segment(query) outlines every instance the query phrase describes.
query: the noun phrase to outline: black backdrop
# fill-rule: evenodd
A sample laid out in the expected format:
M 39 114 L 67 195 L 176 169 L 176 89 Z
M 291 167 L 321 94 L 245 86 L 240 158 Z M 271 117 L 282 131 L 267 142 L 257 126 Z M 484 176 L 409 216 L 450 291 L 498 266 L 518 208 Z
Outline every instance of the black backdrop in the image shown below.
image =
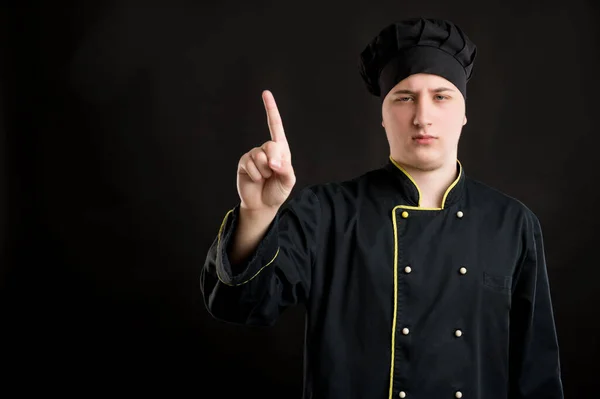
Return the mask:
M 140 392 L 187 390 L 196 397 L 300 397 L 302 380 L 303 309 L 290 309 L 274 328 L 246 328 L 215 322 L 203 308 L 197 275 L 225 212 L 237 202 L 235 175 L 237 160 L 247 150 L 269 138 L 260 92 L 271 88 L 278 103 L 293 153 L 298 186 L 355 176 L 386 161 L 388 146 L 381 126 L 378 100 L 367 95 L 357 71 L 357 56 L 371 36 L 391 20 L 418 15 L 447 18 L 460 24 L 480 48 L 474 78 L 469 84 L 468 119 L 458 153 L 467 173 L 524 201 L 541 218 L 562 357 L 565 392 L 569 398 L 595 398 L 598 347 L 600 270 L 595 254 L 598 236 L 597 110 L 600 105 L 598 2 L 577 0 L 565 2 L 471 1 L 449 2 L 351 1 L 222 1 L 211 4 L 183 0 L 134 2 L 120 1 L 15 3 L 3 9 L 1 24 L 0 136 L 3 162 L 0 166 L 2 241 L 1 289 L 2 387 L 81 396 L 98 390 Z

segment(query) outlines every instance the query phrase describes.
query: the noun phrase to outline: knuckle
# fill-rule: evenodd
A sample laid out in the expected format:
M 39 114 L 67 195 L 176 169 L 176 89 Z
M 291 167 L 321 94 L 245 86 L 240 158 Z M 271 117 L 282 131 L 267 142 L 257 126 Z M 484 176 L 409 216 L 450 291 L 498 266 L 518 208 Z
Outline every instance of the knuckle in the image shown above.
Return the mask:
M 262 151 L 257 151 L 254 157 L 254 159 L 258 162 L 262 163 L 266 163 L 267 161 L 267 154 L 264 152 L 266 151 L 260 150 Z
M 274 142 L 270 140 L 271 141 L 267 141 L 260 147 L 265 151 L 269 151 L 270 147 L 271 149 L 274 144 L 275 144 Z
M 245 166 L 247 169 L 251 169 L 254 165 L 255 167 L 253 159 L 250 157 L 249 157 L 246 159 Z
M 261 149 L 260 147 L 256 147 L 249 151 L 249 155 L 252 159 L 253 158 L 255 157 L 257 153 L 261 151 Z
M 277 143 L 273 141 L 267 141 L 263 146 L 263 148 L 267 155 L 270 157 L 277 155 L 279 151 L 279 147 Z

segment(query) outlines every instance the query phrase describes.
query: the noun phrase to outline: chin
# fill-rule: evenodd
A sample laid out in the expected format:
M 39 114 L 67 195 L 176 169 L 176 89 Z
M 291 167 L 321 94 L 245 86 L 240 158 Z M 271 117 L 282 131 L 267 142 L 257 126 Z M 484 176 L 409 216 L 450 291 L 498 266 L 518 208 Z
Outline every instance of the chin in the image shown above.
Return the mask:
M 412 163 L 419 169 L 428 170 L 438 169 L 444 165 L 444 158 L 440 152 L 436 151 L 432 148 L 427 149 L 423 149 L 420 151 L 416 151 L 411 154 L 406 154 L 408 155 L 407 159 Z
M 441 168 L 442 167 L 442 163 L 438 162 L 433 162 L 417 161 L 419 162 L 414 162 L 411 166 L 415 169 L 426 172 L 433 171 Z
M 436 170 L 444 166 L 444 161 L 442 157 L 437 154 L 421 152 L 422 153 L 414 153 L 407 157 L 408 165 L 413 168 L 424 171 L 431 171 Z

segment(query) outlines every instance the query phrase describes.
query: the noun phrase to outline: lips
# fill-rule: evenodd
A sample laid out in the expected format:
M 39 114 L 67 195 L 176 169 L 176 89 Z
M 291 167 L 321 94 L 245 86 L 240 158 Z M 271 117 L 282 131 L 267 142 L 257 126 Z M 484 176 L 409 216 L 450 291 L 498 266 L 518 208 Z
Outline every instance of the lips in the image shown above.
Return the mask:
M 436 138 L 436 137 L 429 135 L 419 135 L 413 137 L 414 142 L 418 143 L 416 144 L 424 145 L 433 143 Z
M 412 138 L 416 140 L 425 139 L 435 139 L 436 137 L 429 135 L 417 135 L 419 136 L 415 136 Z

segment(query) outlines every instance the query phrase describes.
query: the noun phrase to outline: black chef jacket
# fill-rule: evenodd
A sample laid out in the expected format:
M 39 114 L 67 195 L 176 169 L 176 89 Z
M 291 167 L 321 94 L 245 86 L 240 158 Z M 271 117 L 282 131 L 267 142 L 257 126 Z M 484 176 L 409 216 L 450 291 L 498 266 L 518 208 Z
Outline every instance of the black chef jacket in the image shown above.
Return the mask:
M 228 212 L 210 249 L 199 280 L 208 311 L 217 319 L 249 325 L 273 325 L 284 309 L 301 303 L 306 309 L 304 398 L 375 399 L 393 398 L 422 399 L 556 399 L 563 398 L 558 345 L 539 219 L 523 203 L 466 176 L 461 163 L 457 161 L 457 178 L 446 191 L 441 208 L 424 208 L 419 205 L 420 193 L 415 181 L 391 159 L 385 165 L 348 181 L 314 185 L 302 189 L 282 207 L 254 253 L 243 264 L 232 267 L 227 258 L 227 249 L 238 219 L 239 205 Z

